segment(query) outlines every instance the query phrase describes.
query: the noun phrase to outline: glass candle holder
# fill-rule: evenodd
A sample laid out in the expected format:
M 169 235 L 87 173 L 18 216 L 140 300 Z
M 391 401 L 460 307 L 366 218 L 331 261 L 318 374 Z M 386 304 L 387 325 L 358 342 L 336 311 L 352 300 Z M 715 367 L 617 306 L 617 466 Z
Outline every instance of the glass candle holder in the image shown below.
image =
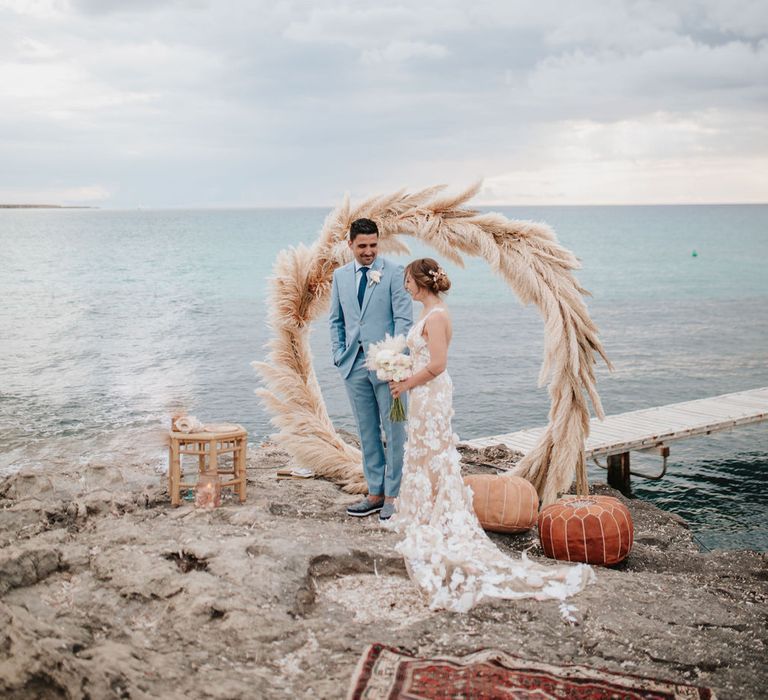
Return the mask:
M 213 509 L 221 506 L 221 481 L 217 473 L 206 473 L 199 474 L 195 490 L 195 506 L 200 508 L 209 509 Z

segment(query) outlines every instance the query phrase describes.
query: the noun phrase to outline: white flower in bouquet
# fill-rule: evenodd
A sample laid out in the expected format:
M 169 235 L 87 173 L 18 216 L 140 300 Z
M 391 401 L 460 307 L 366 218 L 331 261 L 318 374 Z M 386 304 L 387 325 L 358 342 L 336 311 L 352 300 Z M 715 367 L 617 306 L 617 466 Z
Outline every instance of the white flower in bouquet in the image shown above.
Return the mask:
M 394 364 L 395 353 L 388 349 L 381 349 L 376 354 L 377 371 L 384 369 L 389 370 Z M 369 348 L 369 358 L 370 356 L 372 344 Z
M 370 371 L 375 371 L 378 379 L 382 381 L 403 381 L 412 375 L 412 358 L 403 352 L 406 348 L 406 341 L 404 336 L 400 335 L 393 337 L 387 334 L 384 340 L 369 345 L 366 361 L 366 366 Z M 406 417 L 404 407 L 399 397 L 393 400 L 389 418 L 394 421 L 403 421 Z
M 408 378 L 412 373 L 412 359 L 409 355 L 399 354 L 394 357 L 392 362 L 393 372 L 393 377 L 394 381 L 402 381 Z

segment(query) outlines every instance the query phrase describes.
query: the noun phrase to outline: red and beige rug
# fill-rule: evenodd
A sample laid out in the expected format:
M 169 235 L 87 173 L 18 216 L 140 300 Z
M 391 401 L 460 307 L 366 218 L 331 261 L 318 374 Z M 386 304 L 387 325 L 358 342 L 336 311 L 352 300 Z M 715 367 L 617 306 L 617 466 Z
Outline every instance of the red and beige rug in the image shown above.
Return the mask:
M 480 650 L 461 657 L 444 656 L 427 659 L 416 658 L 398 650 L 378 644 L 371 644 L 363 654 L 354 675 L 348 696 L 349 700 L 384 700 L 405 699 L 409 700 L 498 699 L 563 700 L 569 698 L 596 700 L 674 699 L 715 700 L 715 695 L 710 689 L 631 675 L 619 674 L 579 665 L 558 666 L 522 659 L 500 651 L 490 649 Z

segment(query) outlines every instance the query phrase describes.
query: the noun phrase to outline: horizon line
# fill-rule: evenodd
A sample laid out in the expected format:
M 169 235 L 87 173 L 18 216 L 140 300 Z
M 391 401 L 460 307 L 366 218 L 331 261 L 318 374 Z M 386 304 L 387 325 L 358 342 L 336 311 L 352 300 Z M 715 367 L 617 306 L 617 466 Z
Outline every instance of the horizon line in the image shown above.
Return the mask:
M 141 211 L 164 210 L 210 210 L 303 209 L 335 209 L 338 203 L 332 205 L 320 204 L 283 205 L 276 204 L 272 205 L 257 204 L 239 205 L 235 204 L 207 205 L 202 204 L 188 205 L 121 205 L 115 206 L 92 204 L 0 203 L 0 209 L 16 210 L 21 209 L 67 209 Z M 510 203 L 467 203 L 466 208 L 489 208 L 493 207 L 514 208 L 535 208 L 540 207 L 555 208 L 578 207 L 639 207 L 712 206 L 761 206 L 768 205 L 768 201 L 745 201 L 741 202 L 673 202 L 613 203 L 544 203 L 532 204 Z

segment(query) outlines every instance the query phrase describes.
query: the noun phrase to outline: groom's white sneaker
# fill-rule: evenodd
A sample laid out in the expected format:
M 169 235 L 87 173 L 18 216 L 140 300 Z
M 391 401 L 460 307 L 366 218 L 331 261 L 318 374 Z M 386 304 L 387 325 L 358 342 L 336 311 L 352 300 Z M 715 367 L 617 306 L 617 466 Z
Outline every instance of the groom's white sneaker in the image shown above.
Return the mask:
M 355 517 L 364 517 L 381 511 L 385 504 L 383 498 L 382 500 L 374 501 L 367 497 L 359 502 L 348 507 L 346 510 L 347 515 Z

